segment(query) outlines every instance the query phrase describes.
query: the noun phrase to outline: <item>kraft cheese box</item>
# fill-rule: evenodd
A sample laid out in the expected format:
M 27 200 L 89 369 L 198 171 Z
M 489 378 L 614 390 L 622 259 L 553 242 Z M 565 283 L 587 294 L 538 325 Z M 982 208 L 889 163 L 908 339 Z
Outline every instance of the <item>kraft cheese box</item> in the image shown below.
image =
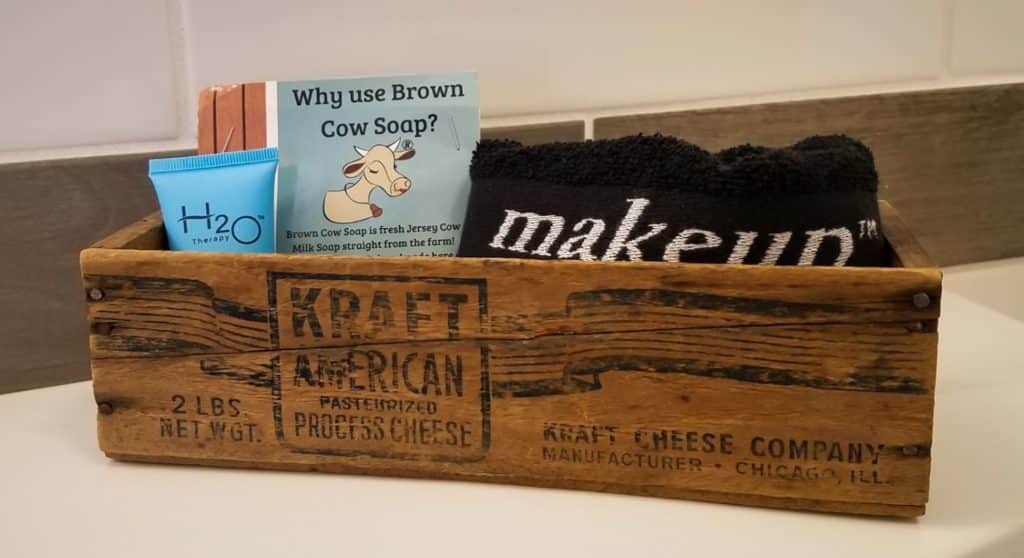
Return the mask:
M 273 81 L 207 88 L 200 96 L 200 153 L 277 146 L 280 158 L 276 200 L 276 252 L 285 254 L 454 256 L 458 249 L 470 186 L 468 167 L 479 138 L 479 108 L 476 72 L 350 78 L 304 81 Z

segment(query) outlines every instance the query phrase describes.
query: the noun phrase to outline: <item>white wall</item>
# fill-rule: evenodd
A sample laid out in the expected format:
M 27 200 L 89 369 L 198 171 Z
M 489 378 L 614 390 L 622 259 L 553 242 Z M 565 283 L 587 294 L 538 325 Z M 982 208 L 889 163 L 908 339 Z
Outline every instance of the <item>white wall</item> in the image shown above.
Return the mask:
M 484 124 L 501 125 L 635 112 L 1024 80 L 1024 0 L 525 0 L 512 2 L 403 0 L 371 1 L 165 0 L 0 0 L 0 72 L 4 84 L 0 106 L 0 162 L 110 153 L 194 147 L 196 93 L 206 85 L 229 82 L 460 69 L 478 69 Z

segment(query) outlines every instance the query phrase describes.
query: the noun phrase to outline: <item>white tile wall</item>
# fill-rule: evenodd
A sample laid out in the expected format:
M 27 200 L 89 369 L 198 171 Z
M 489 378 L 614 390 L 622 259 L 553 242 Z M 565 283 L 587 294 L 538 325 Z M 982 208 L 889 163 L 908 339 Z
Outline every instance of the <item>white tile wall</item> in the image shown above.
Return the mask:
M 951 71 L 958 74 L 999 73 L 1024 71 L 1024 0 L 956 0 L 953 5 L 953 21 L 950 66 Z
M 173 73 L 166 6 L 161 2 L 142 2 L 134 0 L 112 0 L 83 2 L 42 0 L 3 0 L 0 4 L 0 118 L 0 152 L 89 144 L 126 142 L 177 138 L 181 132 L 176 111 L 177 92 Z
M 483 114 L 495 115 L 572 110 L 862 83 L 937 77 L 941 68 L 942 4 L 931 0 L 863 0 L 855 2 L 733 0 L 720 2 L 667 0 L 605 1 L 599 0 L 488 2 L 452 2 L 439 9 L 437 3 L 418 0 L 390 0 L 385 11 L 377 2 L 309 2 L 278 17 L 240 18 L 242 11 L 282 12 L 278 1 L 235 0 L 215 2 L 192 2 L 187 17 L 195 76 L 200 84 L 279 78 L 416 72 L 426 69 L 478 69 Z
M 841 94 L 942 87 L 981 81 L 1019 81 L 1024 79 L 1024 34 L 1016 31 L 1024 15 L 1022 0 L 613 0 L 518 0 L 514 2 L 399 0 L 291 0 L 108 0 L 101 2 L 2 0 L 0 4 L 0 70 L 5 86 L 0 93 L 0 161 L 194 146 L 194 101 L 200 88 L 213 83 L 474 68 L 479 71 L 483 113 L 488 124 L 512 124 L 564 117 L 587 118 L 598 115 Z

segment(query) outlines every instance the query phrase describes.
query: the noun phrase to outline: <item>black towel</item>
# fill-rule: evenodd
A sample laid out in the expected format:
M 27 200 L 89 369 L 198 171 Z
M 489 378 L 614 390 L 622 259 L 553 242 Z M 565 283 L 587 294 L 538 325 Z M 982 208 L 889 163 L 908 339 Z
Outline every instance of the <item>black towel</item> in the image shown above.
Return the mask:
M 815 136 L 781 149 L 744 145 L 712 153 L 674 137 L 642 135 L 617 139 L 525 146 L 510 140 L 484 140 L 478 144 L 471 166 L 472 187 L 458 256 L 724 263 L 883 266 L 886 246 L 880 232 L 877 198 L 878 179 L 870 149 L 847 136 Z

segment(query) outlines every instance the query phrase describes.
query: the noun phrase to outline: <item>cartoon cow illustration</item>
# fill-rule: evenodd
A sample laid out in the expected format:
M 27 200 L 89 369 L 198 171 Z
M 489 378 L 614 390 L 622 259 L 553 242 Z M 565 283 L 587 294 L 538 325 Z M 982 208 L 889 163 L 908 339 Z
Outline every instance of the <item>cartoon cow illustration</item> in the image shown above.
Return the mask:
M 361 157 L 345 164 L 342 168 L 343 175 L 349 178 L 359 177 L 357 181 L 340 190 L 329 190 L 325 195 L 323 209 L 324 216 L 332 222 L 342 224 L 353 223 L 380 216 L 384 212 L 381 208 L 369 201 L 371 193 L 376 189 L 382 189 L 389 197 L 397 197 L 406 193 L 411 187 L 411 181 L 397 170 L 396 161 L 407 160 L 415 156 L 415 150 L 411 148 L 400 150 L 401 137 L 390 145 L 377 144 L 368 149 L 354 148 Z

